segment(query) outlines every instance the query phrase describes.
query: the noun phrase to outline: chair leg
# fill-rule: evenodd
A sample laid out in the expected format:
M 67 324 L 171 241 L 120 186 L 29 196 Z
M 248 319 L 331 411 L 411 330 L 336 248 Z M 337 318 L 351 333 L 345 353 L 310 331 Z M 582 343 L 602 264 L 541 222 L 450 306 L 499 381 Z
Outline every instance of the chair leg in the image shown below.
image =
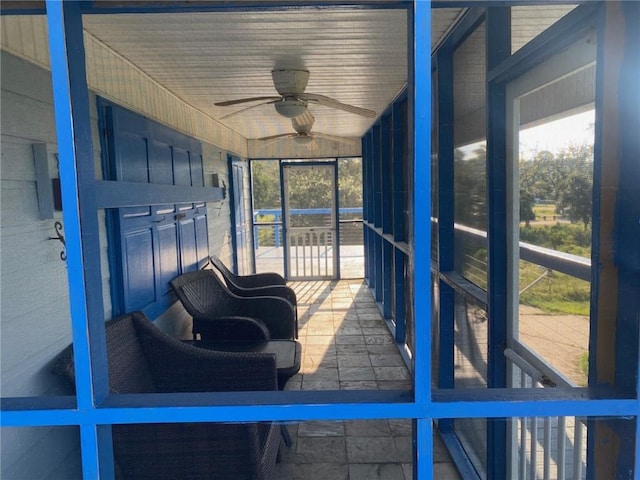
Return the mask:
M 281 424 L 281 432 L 282 438 L 286 447 L 290 448 L 291 447 L 293 443 L 289 432 L 285 424 Z

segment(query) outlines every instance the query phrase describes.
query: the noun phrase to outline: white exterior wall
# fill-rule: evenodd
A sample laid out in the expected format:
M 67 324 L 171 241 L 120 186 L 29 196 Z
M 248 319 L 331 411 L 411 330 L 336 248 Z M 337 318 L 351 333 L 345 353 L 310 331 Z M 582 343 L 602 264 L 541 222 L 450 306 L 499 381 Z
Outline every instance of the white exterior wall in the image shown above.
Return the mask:
M 54 222 L 62 219 L 62 212 L 54 212 L 54 219 L 40 220 L 32 143 L 46 143 L 51 178 L 58 177 L 56 161 L 57 145 L 46 39 L 46 24 L 43 17 L 1 17 L 2 47 L 1 101 L 0 290 L 1 393 L 2 397 L 56 395 L 66 393 L 62 381 L 50 373 L 52 359 L 71 341 L 71 334 L 66 266 L 59 256 L 63 244 L 48 239 L 55 235 Z M 228 186 L 227 151 L 246 156 L 246 140 L 179 100 L 116 54 L 88 36 L 87 40 L 87 70 L 91 90 L 90 105 L 97 178 L 101 177 L 101 160 L 96 101 L 97 94 L 203 141 L 205 185 L 211 185 L 213 172 Z M 4 479 L 80 478 L 77 428 L 64 428 L 8 428 L 1 431 L 2 456 L 0 477 Z M 208 203 L 209 252 L 230 264 L 231 250 L 229 195 L 223 201 Z M 99 215 L 105 320 L 111 317 L 107 239 L 104 210 Z M 158 322 L 162 328 L 182 336 L 190 336 L 190 323 L 182 308 L 174 305 Z

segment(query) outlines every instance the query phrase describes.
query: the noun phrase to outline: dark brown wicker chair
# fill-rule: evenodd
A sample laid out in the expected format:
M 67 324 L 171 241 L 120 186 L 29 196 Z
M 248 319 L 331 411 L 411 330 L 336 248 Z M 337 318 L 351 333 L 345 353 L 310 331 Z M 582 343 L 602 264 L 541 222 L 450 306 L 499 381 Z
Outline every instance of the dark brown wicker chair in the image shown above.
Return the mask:
M 259 336 L 267 330 L 269 335 L 262 338 L 263 340 L 276 339 L 295 339 L 297 332 L 297 324 L 294 307 L 290 302 L 280 297 L 263 296 L 251 297 L 241 297 L 231 292 L 222 282 L 217 273 L 211 270 L 201 270 L 182 274 L 170 282 L 187 312 L 193 317 L 193 335 L 201 334 L 202 339 L 223 340 L 225 336 L 232 341 L 242 341 L 243 337 L 248 341 L 260 340 Z
M 209 259 L 213 266 L 219 270 L 220 270 L 226 281 L 230 281 L 235 285 L 241 288 L 248 289 L 276 286 L 286 286 L 286 280 L 279 274 L 270 272 L 245 275 L 237 275 L 232 272 L 215 256 L 210 256 Z
M 280 425 L 270 422 L 237 424 L 227 423 L 175 423 L 116 425 L 112 426 L 117 477 L 128 479 L 183 479 L 266 480 L 272 477 L 281 439 Z M 247 391 L 277 390 L 276 363 L 274 354 L 238 353 L 222 352 L 198 348 L 184 343 L 160 331 L 140 311 L 106 322 L 106 329 L 110 390 L 115 393 Z M 57 361 L 55 371 L 64 375 L 73 382 L 74 378 L 73 356 L 71 346 L 61 353 Z
M 283 277 L 276 273 L 263 273 L 239 276 L 230 271 L 220 259 L 214 256 L 210 256 L 208 265 L 204 268 L 215 268 L 221 275 L 224 279 L 227 287 L 231 292 L 239 296 L 245 297 L 266 296 L 271 296 L 283 298 L 290 302 L 293 306 L 296 317 L 296 328 L 297 326 L 297 299 L 295 291 L 291 288 L 287 286 Z

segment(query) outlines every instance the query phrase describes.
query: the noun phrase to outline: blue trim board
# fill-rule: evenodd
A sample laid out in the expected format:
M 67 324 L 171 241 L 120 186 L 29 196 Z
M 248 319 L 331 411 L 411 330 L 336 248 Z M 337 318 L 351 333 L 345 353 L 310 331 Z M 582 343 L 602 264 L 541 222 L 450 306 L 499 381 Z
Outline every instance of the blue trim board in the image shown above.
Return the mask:
M 428 405 L 430 401 L 431 385 L 431 316 L 431 275 L 430 271 L 431 233 L 431 221 L 424 221 L 431 216 L 431 95 L 431 52 L 430 47 L 431 25 L 431 13 L 430 2 L 415 2 L 414 7 L 414 26 L 410 31 L 415 37 L 414 43 L 408 42 L 413 55 L 409 78 L 414 79 L 409 84 L 409 98 L 414 97 L 414 106 L 410 108 L 408 124 L 413 153 L 414 167 L 413 181 L 414 267 L 414 324 L 415 338 L 414 352 L 415 358 L 423 359 L 414 363 L 414 385 L 416 402 Z
M 414 478 L 422 480 L 430 480 L 434 479 L 433 464 L 434 451 L 433 430 L 433 421 L 430 419 L 418 419 L 413 422 L 413 431 L 414 441 L 418 448 L 414 449 L 413 474 Z
M 434 390 L 432 402 L 411 401 L 411 391 L 303 391 L 184 393 L 111 395 L 98 407 L 83 409 L 31 409 L 11 408 L 12 404 L 20 404 L 23 399 L 3 399 L 1 427 L 145 423 L 162 422 L 210 422 L 232 420 L 238 422 L 272 420 L 282 421 L 384 419 L 421 418 L 425 419 L 539 417 L 570 416 L 608 418 L 625 418 L 632 420 L 640 414 L 637 398 L 614 398 L 617 394 L 611 390 L 579 388 L 571 389 L 489 389 L 480 388 L 460 390 Z M 41 398 L 30 403 L 48 404 L 47 399 Z

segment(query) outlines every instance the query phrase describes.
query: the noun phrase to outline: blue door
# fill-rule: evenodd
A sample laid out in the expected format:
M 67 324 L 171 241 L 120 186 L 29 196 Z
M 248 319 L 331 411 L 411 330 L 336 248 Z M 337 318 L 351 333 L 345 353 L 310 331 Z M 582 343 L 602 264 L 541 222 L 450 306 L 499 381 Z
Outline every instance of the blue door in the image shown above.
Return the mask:
M 151 317 L 155 317 L 169 306 L 171 298 L 169 282 L 179 274 L 199 268 L 208 258 L 206 203 L 162 204 L 160 189 L 157 194 L 150 192 L 149 205 L 115 209 L 108 214 L 112 269 L 113 309 L 115 315 L 141 309 Z M 164 185 L 203 186 L 203 163 L 200 143 L 186 136 L 125 109 L 105 102 L 101 102 L 105 127 L 106 177 L 115 181 Z

